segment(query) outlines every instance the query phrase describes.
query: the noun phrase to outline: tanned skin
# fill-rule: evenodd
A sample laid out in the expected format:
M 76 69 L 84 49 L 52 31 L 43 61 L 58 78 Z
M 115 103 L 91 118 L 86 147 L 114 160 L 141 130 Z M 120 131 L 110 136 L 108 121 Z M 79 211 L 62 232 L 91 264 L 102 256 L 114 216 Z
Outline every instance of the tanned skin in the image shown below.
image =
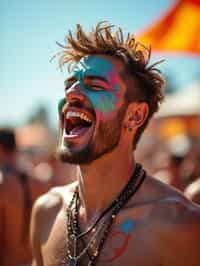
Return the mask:
M 185 190 L 184 193 L 186 196 L 188 198 L 194 202 L 200 205 L 200 176 L 198 179 L 193 182 L 189 185 L 188 186 Z
M 23 186 L 19 179 L 19 176 L 13 172 L 7 174 L 0 172 L 1 177 L 0 188 L 0 255 L 1 253 L 0 262 L 0 266 L 17 266 L 25 264 L 31 262 L 32 258 L 29 235 L 30 215 L 31 211 L 31 207 L 34 201 L 40 196 L 52 187 L 39 181 L 27 175 L 27 182 L 26 187 L 30 202 L 29 202 L 27 206 L 27 200 Z
M 23 191 L 20 183 L 16 175 L 13 174 L 3 175 L 2 183 L 0 185 L 0 220 L 1 222 L 0 227 L 1 233 L 0 250 L 3 251 L 1 255 L 0 261 L 2 266 L 16 266 L 20 265 L 24 263 L 30 262 L 31 256 L 31 252 L 29 243 L 27 235 L 28 233 L 28 225 L 23 224 L 25 219 Z
M 147 175 L 142 186 L 121 210 L 114 221 L 110 232 L 101 252 L 96 265 L 101 266 L 109 265 L 114 266 L 134 266 L 199 266 L 200 256 L 198 244 L 200 237 L 200 209 L 181 194 L 172 188 Z M 132 146 L 132 142 L 137 130 L 144 122 L 148 113 L 148 104 L 135 102 L 128 105 L 123 119 L 119 143 L 114 149 L 88 164 L 79 164 L 80 170 L 77 182 L 61 188 L 55 188 L 37 200 L 32 212 L 31 233 L 31 241 L 34 255 L 33 266 L 52 266 L 68 265 L 68 259 L 66 255 L 66 246 L 68 239 L 66 227 L 66 209 L 71 200 L 76 186 L 78 185 L 80 198 L 79 219 L 81 231 L 84 231 L 91 226 L 104 209 L 114 200 L 130 178 L 135 167 L 135 161 Z M 109 56 L 98 55 L 100 59 L 105 59 L 113 64 L 113 79 L 118 81 L 120 89 L 116 102 L 115 109 L 109 115 L 110 119 L 115 117 L 116 112 L 123 105 L 126 86 L 120 76 L 123 66 L 122 62 Z M 66 93 L 66 103 L 75 99 L 81 102 L 86 101 L 86 96 L 78 84 L 69 88 Z M 84 255 L 77 263 L 82 266 L 87 265 L 87 255 Z M 85 239 L 86 244 L 95 232 L 91 232 Z M 77 139 L 76 145 L 77 149 L 83 143 Z M 98 127 L 90 138 L 94 139 Z M 95 251 L 90 249 L 90 253 Z
M 27 265 L 31 263 L 32 259 L 32 254 L 31 250 L 29 233 L 30 229 L 30 219 L 31 209 L 33 204 L 37 198 L 48 191 L 54 186 L 59 186 L 64 184 L 69 183 L 69 178 L 64 177 L 56 179 L 56 177 L 51 181 L 43 181 L 31 176 L 27 176 L 27 182 L 26 187 L 28 195 L 30 201 L 27 205 L 27 199 L 24 193 L 25 193 L 24 188 L 17 175 L 18 174 L 12 173 L 6 174 L 0 171 L 0 240 L 0 266 L 14 266 Z

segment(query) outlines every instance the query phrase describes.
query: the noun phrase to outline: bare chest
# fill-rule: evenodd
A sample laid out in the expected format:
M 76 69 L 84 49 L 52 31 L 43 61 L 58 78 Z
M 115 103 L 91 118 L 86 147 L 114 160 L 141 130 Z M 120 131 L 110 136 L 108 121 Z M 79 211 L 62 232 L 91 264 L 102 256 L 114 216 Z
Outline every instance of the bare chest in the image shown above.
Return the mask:
M 60 213 L 57 217 L 55 222 L 51 228 L 48 238 L 42 247 L 42 252 L 45 266 L 60 266 L 64 265 L 75 266 L 75 265 L 84 266 L 90 265 L 89 262 L 94 255 L 99 252 L 95 266 L 102 266 L 108 265 L 115 266 L 122 265 L 131 266 L 134 264 L 140 266 L 162 266 L 166 265 L 162 261 L 162 259 L 157 251 L 156 245 L 152 245 L 153 242 L 145 231 L 145 224 L 142 220 L 136 219 L 132 219 L 122 216 L 117 222 L 113 224 L 105 241 L 101 249 L 98 251 L 98 245 L 103 236 L 101 231 L 98 233 L 94 232 L 78 241 L 78 245 L 76 250 L 78 258 L 77 257 L 76 264 L 71 260 L 71 264 L 67 250 L 69 245 L 71 254 L 73 257 L 74 247 L 67 234 L 65 213 Z

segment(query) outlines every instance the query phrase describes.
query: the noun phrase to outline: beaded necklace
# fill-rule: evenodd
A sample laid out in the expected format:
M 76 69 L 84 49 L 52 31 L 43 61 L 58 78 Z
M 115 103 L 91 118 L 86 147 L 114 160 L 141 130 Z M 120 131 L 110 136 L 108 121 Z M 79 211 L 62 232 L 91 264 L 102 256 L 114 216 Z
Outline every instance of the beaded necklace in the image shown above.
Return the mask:
M 78 221 L 78 208 L 80 200 L 79 196 L 78 187 L 76 189 L 74 193 L 71 201 L 66 211 L 67 221 L 67 232 L 68 236 L 67 247 L 67 256 L 69 261 L 68 266 L 78 266 L 78 260 L 85 254 L 87 254 L 89 261 L 88 266 L 95 266 L 100 252 L 111 228 L 112 223 L 116 216 L 122 208 L 128 201 L 136 192 L 139 188 L 143 182 L 146 175 L 145 171 L 142 171 L 140 164 L 136 164 L 135 170 L 133 174 L 126 185 L 118 196 L 102 213 L 96 220 L 90 228 L 84 232 L 80 233 L 80 229 Z M 94 245 L 97 235 L 102 231 L 102 237 L 99 241 L 98 246 L 91 256 L 88 251 Z M 86 245 L 85 241 L 84 241 L 83 237 L 92 231 L 96 226 L 97 229 L 94 233 Z M 81 239 L 85 246 L 81 252 L 77 255 L 78 240 Z M 109 213 L 108 219 L 104 220 L 100 226 L 99 223 L 105 215 Z M 73 242 L 73 256 L 70 248 L 70 241 Z M 74 204 L 74 215 L 72 215 L 72 208 Z M 137 179 L 141 176 L 139 180 Z M 70 222 L 73 221 L 73 223 Z

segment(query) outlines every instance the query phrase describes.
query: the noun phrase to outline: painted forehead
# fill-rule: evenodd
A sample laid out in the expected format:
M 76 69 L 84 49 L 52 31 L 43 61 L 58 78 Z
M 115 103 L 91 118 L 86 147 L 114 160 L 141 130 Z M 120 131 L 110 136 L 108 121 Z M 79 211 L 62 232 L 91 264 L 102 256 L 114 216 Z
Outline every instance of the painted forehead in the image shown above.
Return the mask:
M 114 73 L 114 67 L 111 61 L 108 59 L 96 56 L 88 56 L 83 58 L 77 63 L 77 64 L 73 70 L 73 75 L 74 73 L 77 78 L 82 78 L 86 76 L 97 76 L 105 78 L 109 78 L 109 75 L 117 74 L 118 73 Z

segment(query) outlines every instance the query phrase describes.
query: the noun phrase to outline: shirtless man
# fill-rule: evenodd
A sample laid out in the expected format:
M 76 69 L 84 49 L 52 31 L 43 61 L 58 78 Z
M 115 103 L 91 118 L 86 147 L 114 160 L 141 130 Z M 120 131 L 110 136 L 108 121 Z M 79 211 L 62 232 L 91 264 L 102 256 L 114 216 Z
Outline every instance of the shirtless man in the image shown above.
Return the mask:
M 100 23 L 92 32 L 86 34 L 78 24 L 75 36 L 70 32 L 67 38 L 68 42 L 61 58 L 61 64 L 72 62 L 70 74 L 65 82 L 65 98 L 60 104 L 60 142 L 58 151 L 60 158 L 64 161 L 79 165 L 80 171 L 76 183 L 60 188 L 55 188 L 45 195 L 38 199 L 33 209 L 31 227 L 31 241 L 34 255 L 33 266 L 43 266 L 77 265 L 148 266 L 198 266 L 200 262 L 199 244 L 200 234 L 200 210 L 181 194 L 172 188 L 149 176 L 145 172 L 135 161 L 133 152 L 140 137 L 150 118 L 157 109 L 163 98 L 162 88 L 163 84 L 163 79 L 155 69 L 155 65 L 148 66 L 150 54 L 149 50 L 138 44 L 131 35 L 124 39 L 120 28 L 115 35 L 111 26 Z

